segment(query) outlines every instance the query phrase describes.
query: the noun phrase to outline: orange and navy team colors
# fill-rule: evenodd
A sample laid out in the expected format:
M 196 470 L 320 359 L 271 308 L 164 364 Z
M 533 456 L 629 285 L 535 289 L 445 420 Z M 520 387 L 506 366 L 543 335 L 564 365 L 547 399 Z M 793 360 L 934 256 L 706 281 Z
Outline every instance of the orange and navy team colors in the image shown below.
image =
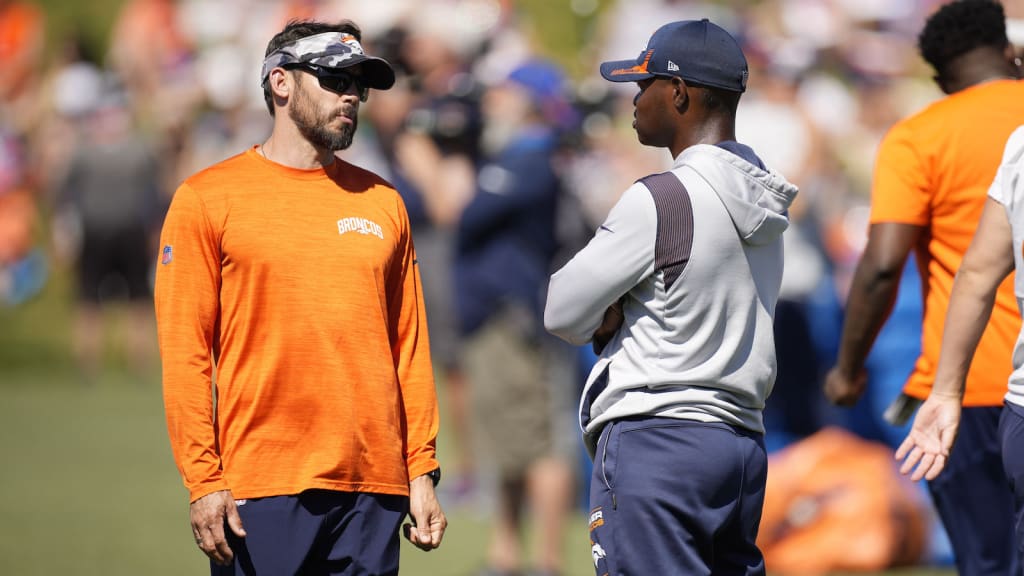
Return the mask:
M 973 237 L 992 182 L 1000 164 L 1005 143 L 1014 129 L 1024 123 L 1024 81 L 999 80 L 977 85 L 948 96 L 895 125 L 886 136 L 879 149 L 872 194 L 871 223 L 905 223 L 929 228 L 925 241 L 914 250 L 921 273 L 924 308 L 922 351 L 904 389 L 909 396 L 927 398 L 934 378 L 954 276 Z M 1002 406 L 1012 368 L 1011 356 L 1021 324 L 1011 278 L 1000 285 L 990 321 L 979 344 L 967 377 L 964 406 Z
M 155 295 L 167 422 L 173 454 L 192 500 L 228 488 L 236 499 L 295 494 L 311 489 L 407 495 L 409 479 L 436 469 L 435 445 L 439 422 L 421 288 L 406 210 L 397 192 L 380 177 L 338 159 L 328 169 L 302 170 L 277 165 L 260 156 L 254 148 L 188 178 L 175 193 L 162 232 Z M 214 372 L 216 401 L 211 397 Z

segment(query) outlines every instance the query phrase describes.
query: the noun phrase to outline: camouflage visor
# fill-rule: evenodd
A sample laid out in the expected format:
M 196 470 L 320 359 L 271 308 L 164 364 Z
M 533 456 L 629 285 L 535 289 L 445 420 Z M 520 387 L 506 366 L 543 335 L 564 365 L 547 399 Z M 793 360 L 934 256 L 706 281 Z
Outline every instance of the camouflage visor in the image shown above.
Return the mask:
M 273 52 L 266 57 L 262 65 L 261 82 L 266 82 L 270 72 L 273 68 L 299 64 L 308 64 L 320 67 L 339 69 L 360 65 L 367 87 L 383 90 L 391 88 L 395 81 L 395 74 L 390 64 L 385 60 L 365 54 L 358 40 L 352 34 L 336 32 L 328 32 L 302 38 Z

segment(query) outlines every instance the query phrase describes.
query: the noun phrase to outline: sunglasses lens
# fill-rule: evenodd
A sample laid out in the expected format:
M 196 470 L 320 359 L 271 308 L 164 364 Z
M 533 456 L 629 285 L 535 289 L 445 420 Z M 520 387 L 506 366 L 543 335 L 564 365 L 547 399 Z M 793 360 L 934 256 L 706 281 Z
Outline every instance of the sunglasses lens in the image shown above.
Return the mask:
M 363 85 L 356 77 L 344 72 L 337 72 L 335 73 L 321 73 L 317 75 L 318 80 L 321 86 L 326 89 L 338 93 L 342 93 L 347 91 L 354 84 L 361 100 L 366 101 L 368 97 L 368 88 Z

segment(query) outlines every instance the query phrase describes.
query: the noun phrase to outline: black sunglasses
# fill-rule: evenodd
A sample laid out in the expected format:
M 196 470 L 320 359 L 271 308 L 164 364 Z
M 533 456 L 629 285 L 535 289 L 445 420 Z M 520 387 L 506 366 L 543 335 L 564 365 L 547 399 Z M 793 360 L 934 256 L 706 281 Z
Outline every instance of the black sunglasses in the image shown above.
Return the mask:
M 360 101 L 367 102 L 369 94 L 369 88 L 362 77 L 350 73 L 343 70 L 334 70 L 311 64 L 295 64 L 284 67 L 288 69 L 301 69 L 312 73 L 317 79 L 321 88 L 337 93 L 345 93 L 354 84 Z

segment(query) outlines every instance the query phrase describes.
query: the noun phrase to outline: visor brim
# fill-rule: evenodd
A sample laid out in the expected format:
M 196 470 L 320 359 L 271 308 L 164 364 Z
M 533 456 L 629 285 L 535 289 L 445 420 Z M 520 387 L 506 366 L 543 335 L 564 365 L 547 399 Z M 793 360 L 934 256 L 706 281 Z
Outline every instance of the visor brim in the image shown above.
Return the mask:
M 605 62 L 600 65 L 600 73 L 602 77 L 611 82 L 636 82 L 654 77 L 655 75 L 640 67 L 635 60 L 621 60 Z
M 360 66 L 362 70 L 362 76 L 366 81 L 366 85 L 372 89 L 383 90 L 389 89 L 394 85 L 396 78 L 394 71 L 390 64 L 383 59 L 364 55 L 355 55 L 344 61 L 344 66 L 328 66 L 321 64 L 315 58 L 309 63 L 320 65 L 326 68 L 342 69 L 354 66 Z M 323 59 L 329 60 L 329 57 Z

